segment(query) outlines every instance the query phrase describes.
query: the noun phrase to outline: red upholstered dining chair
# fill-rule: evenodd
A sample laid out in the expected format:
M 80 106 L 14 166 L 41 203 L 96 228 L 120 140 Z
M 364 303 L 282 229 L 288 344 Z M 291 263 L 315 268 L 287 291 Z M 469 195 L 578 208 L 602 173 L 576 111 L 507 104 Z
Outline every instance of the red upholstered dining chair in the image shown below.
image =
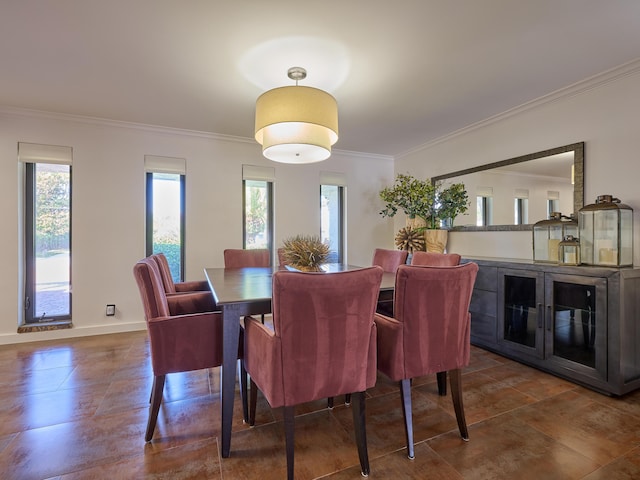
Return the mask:
M 353 394 L 353 415 L 356 439 L 362 474 L 367 475 L 369 471 L 365 426 L 365 390 L 376 384 L 376 331 L 373 318 L 383 272 L 379 266 L 333 273 L 306 273 L 281 270 L 274 273 L 272 282 L 273 330 L 251 317 L 245 317 L 245 365 L 251 379 L 249 424 L 254 425 L 257 393 L 256 386 L 260 389 L 272 408 L 284 406 L 284 419 L 288 478 L 292 480 L 294 469 L 294 421 L 295 405 L 315 400 L 349 393 Z
M 224 258 L 225 268 L 263 267 L 267 267 L 271 266 L 270 250 L 266 249 L 224 249 Z
M 386 272 L 395 273 L 398 267 L 406 263 L 408 256 L 408 252 L 405 250 L 396 250 L 376 248 L 373 256 L 372 265 L 378 265 Z M 391 316 L 393 315 L 393 300 L 380 300 L 377 304 L 377 312 Z
M 411 265 L 441 266 L 454 266 L 460 264 L 461 256 L 455 253 L 441 253 L 417 251 L 412 254 Z
M 222 362 L 222 318 L 220 312 L 211 312 L 191 314 L 175 315 L 170 312 L 167 298 L 156 261 L 151 258 L 146 258 L 135 263 L 133 273 L 140 293 L 150 341 L 151 360 L 154 377 L 151 395 L 148 421 L 144 441 L 150 441 L 153 436 L 162 399 L 166 374 L 204 369 L 220 366 Z M 240 362 L 241 391 L 245 413 L 247 408 L 246 386 L 247 382 L 246 373 Z
M 476 263 L 467 263 L 462 265 L 449 267 L 401 266 L 396 273 L 395 294 L 395 318 L 376 314 L 375 321 L 378 331 L 377 343 L 378 369 L 392 380 L 399 381 L 404 417 L 408 454 L 409 458 L 414 458 L 411 395 L 411 378 L 441 372 L 449 372 L 452 399 L 460 434 L 464 440 L 468 440 L 468 432 L 464 415 L 460 369 L 468 365 L 470 353 L 470 319 L 469 306 L 478 268 Z
M 209 312 L 218 310 L 212 293 L 206 280 L 196 281 L 174 282 L 166 256 L 162 253 L 150 255 L 151 259 L 156 262 L 160 275 L 169 306 L 169 310 L 173 315 L 194 313 Z
M 414 251 L 411 260 L 411 265 L 434 266 L 452 266 L 459 265 L 461 257 L 459 254 L 453 253 L 446 253 L 448 254 L 433 252 Z M 439 394 L 442 396 L 446 395 L 447 388 L 446 387 L 446 372 L 437 372 L 437 382 Z M 386 312 L 379 312 L 384 314 Z
M 160 272 L 162 280 L 166 293 L 179 293 L 195 291 L 210 291 L 210 290 L 207 280 L 178 282 L 174 282 L 166 256 L 162 253 L 158 253 L 150 256 L 157 262 Z
M 285 256 L 284 249 L 285 248 L 278 248 L 277 250 L 278 262 L 278 266 L 281 270 L 286 268 L 287 261 Z
M 396 250 L 376 248 L 373 256 L 372 265 L 378 265 L 386 272 L 395 273 L 398 267 L 406 263 L 408 255 L 407 250 Z

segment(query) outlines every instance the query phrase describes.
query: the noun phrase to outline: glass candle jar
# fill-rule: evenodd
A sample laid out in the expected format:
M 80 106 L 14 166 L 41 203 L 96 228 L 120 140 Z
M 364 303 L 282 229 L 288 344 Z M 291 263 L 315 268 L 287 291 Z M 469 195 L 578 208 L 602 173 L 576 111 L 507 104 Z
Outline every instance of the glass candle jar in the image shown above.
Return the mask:
M 597 196 L 596 203 L 585 206 L 579 212 L 579 234 L 581 245 L 581 263 L 589 265 L 608 266 L 633 266 L 633 210 L 629 207 L 610 195 Z
M 580 256 L 580 245 L 577 238 L 572 235 L 567 235 L 559 244 L 558 248 L 559 256 L 559 265 L 579 265 L 581 261 Z
M 559 244 L 567 235 L 578 236 L 578 224 L 573 216 L 569 217 L 563 215 L 559 212 L 553 212 L 548 219 L 540 221 L 534 224 L 533 229 L 533 258 L 534 262 L 547 263 L 559 263 L 559 253 L 558 248 Z

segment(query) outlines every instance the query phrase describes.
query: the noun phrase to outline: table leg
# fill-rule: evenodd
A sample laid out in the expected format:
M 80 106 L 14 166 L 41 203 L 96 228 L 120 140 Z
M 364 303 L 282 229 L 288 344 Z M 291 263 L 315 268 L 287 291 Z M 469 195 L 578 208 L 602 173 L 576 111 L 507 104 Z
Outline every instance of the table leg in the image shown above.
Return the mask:
M 221 376 L 221 453 L 223 458 L 229 457 L 233 415 L 235 390 L 236 367 L 240 325 L 239 321 L 240 317 L 239 309 L 234 305 L 222 305 L 223 329 L 223 360 Z

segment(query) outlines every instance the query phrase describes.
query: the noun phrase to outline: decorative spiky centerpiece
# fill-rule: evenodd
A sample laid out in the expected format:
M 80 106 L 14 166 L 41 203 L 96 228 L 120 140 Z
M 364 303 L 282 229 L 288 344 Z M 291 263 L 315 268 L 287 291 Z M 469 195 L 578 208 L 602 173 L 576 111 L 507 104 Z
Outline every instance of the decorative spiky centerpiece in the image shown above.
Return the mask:
M 410 225 L 400 229 L 395 238 L 395 243 L 399 250 L 406 250 L 410 253 L 417 251 L 425 251 L 425 237 L 423 229 L 413 229 Z
M 325 261 L 329 253 L 329 246 L 321 241 L 317 235 L 297 235 L 283 240 L 283 253 L 287 264 L 296 269 L 302 271 L 321 271 L 320 267 Z

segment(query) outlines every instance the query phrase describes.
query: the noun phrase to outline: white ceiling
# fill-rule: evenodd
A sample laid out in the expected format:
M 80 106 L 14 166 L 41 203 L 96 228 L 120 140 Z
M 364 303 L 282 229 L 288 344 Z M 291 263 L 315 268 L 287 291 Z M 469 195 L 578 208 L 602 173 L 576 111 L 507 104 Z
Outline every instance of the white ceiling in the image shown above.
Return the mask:
M 286 76 L 288 66 L 301 65 L 310 72 L 303 84 L 327 89 L 338 99 L 340 137 L 335 149 L 396 156 L 440 137 L 640 57 L 640 0 L 327 0 L 312 2 L 301 0 L 55 0 L 0 0 L 0 106 L 18 107 L 252 138 L 255 99 L 267 88 L 293 84 Z

